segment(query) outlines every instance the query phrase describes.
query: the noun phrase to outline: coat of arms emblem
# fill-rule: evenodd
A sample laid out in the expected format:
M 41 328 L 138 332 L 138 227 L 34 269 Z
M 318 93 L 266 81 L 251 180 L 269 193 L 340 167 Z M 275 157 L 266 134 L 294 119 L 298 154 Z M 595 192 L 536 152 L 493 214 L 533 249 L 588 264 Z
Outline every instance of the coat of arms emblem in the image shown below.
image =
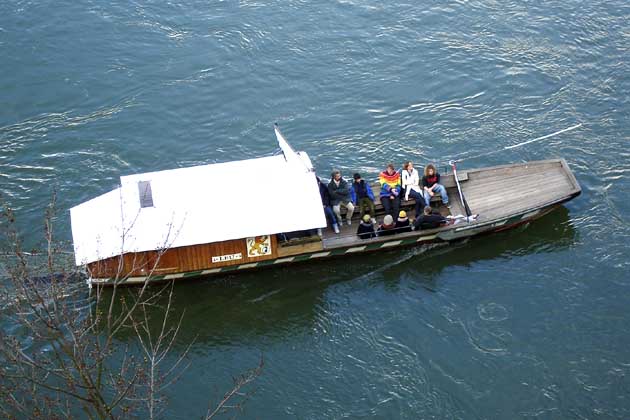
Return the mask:
M 248 257 L 258 257 L 266 255 L 271 255 L 271 239 L 269 235 L 263 235 L 261 236 L 251 237 L 246 239 L 247 245 L 247 253 Z

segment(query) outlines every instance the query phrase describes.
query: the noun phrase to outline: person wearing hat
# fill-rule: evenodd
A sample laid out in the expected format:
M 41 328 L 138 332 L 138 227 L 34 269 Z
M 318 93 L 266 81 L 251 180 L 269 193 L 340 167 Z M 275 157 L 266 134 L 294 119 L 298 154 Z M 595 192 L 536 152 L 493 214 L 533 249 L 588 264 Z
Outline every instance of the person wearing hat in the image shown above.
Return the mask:
M 351 187 L 351 194 L 353 203 L 359 208 L 361 220 L 366 213 L 367 213 L 374 224 L 375 211 L 374 196 L 370 186 L 362 179 L 360 173 L 355 173 L 353 177 L 354 181 Z
M 347 224 L 351 226 L 351 219 L 355 208 L 353 204 L 349 186 L 346 180 L 342 178 L 341 172 L 338 170 L 333 170 L 331 174 L 331 179 L 328 186 L 332 207 L 339 224 L 342 224 L 341 210 L 341 206 L 344 206 L 347 210 L 346 216 Z
M 397 233 L 405 232 L 409 232 L 412 230 L 411 227 L 410 222 L 405 211 L 401 210 L 395 224 L 395 229 Z
M 393 218 L 390 214 L 386 214 L 384 218 L 383 222 L 380 226 L 377 233 L 377 236 L 381 237 L 382 236 L 387 236 L 392 235 L 396 233 L 395 226 Z
M 371 220 L 370 214 L 365 214 L 362 218 L 357 230 L 357 235 L 362 239 L 368 239 L 376 237 L 376 234 L 374 229 L 374 225 Z

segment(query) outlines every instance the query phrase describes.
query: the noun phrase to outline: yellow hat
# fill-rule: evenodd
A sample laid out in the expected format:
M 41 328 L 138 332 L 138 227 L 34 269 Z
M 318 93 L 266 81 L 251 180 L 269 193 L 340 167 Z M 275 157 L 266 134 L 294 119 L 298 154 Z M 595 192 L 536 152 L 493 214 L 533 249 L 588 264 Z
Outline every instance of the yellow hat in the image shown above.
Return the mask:
M 371 218 L 369 214 L 365 214 L 363 217 L 363 221 L 367 223 L 368 222 L 369 222 Z
M 399 213 L 399 218 L 406 218 L 407 216 L 406 212 L 403 210 L 402 209 Z

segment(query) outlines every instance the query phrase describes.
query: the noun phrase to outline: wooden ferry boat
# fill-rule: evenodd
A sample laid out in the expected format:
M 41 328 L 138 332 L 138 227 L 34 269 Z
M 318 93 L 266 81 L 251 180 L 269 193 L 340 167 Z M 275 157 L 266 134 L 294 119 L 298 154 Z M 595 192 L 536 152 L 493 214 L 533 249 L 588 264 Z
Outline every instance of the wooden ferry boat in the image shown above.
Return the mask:
M 197 277 L 328 258 L 406 246 L 433 246 L 482 234 L 508 229 L 534 220 L 579 195 L 581 190 L 565 159 L 555 159 L 490 167 L 442 174 L 441 182 L 446 188 L 451 206 L 450 210 L 439 201 L 431 204 L 442 214 L 466 214 L 466 206 L 479 217 L 473 220 L 432 229 L 399 233 L 391 236 L 361 239 L 355 234 L 359 220 L 350 226 L 343 225 L 338 235 L 327 228 L 314 170 L 306 152 L 294 152 L 276 126 L 275 131 L 282 154 L 254 159 L 124 176 L 118 188 L 70 209 L 76 265 L 86 267 L 91 284 L 129 284 Z M 373 185 L 378 218 L 382 219 L 383 210 L 378 198 L 379 185 Z M 413 218 L 413 200 L 400 204 Z

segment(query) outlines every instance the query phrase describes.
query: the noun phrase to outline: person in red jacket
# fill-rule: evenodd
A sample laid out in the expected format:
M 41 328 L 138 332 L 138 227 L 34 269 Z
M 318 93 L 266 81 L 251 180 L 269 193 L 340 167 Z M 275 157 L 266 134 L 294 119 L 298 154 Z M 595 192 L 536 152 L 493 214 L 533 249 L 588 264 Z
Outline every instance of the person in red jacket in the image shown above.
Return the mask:
M 440 175 L 433 164 L 428 164 L 425 168 L 424 172 L 424 176 L 422 177 L 422 181 L 424 196 L 426 204 L 429 205 L 431 198 L 437 193 L 441 194 L 442 202 L 449 208 L 450 208 L 448 196 L 445 187 L 439 183 L 440 181 Z
M 380 226 L 377 232 L 377 236 L 379 236 L 379 237 L 392 235 L 396 233 L 395 226 L 395 224 L 393 218 L 390 214 L 386 214 L 384 218 L 383 222 Z

